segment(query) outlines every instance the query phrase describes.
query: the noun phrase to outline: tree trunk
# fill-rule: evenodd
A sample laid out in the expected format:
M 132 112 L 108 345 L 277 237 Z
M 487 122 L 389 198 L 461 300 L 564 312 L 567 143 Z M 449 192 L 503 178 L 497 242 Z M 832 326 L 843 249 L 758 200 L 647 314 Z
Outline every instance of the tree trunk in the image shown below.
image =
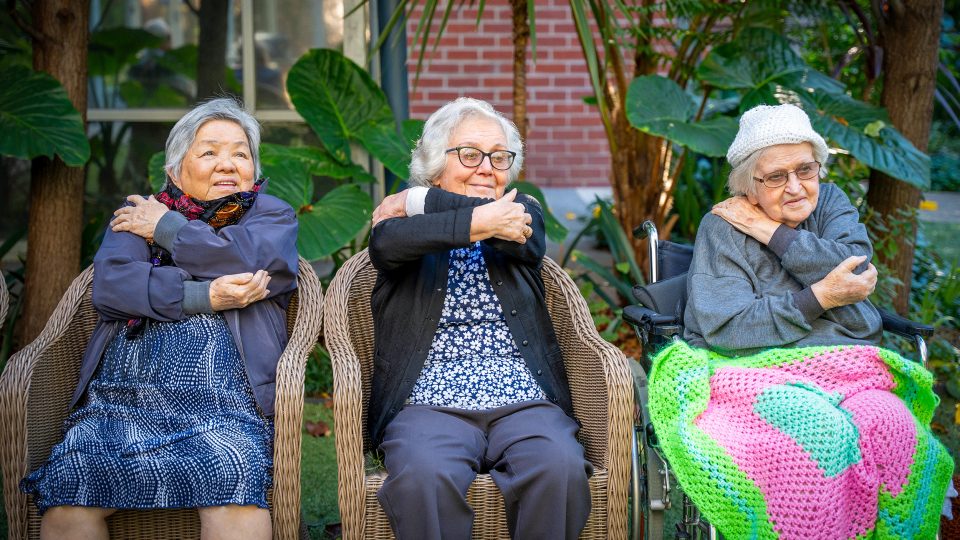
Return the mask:
M 31 341 L 38 335 L 62 295 L 79 271 L 83 217 L 84 171 L 83 167 L 69 167 L 58 158 L 52 160 L 43 157 L 32 160 L 30 195 L 28 246 L 25 277 L 25 293 L 24 316 L 21 329 L 21 344 Z M 89 0 L 36 0 L 32 7 L 32 23 L 40 38 L 33 42 L 33 66 L 35 70 L 49 73 L 61 82 L 73 104 L 85 119 L 87 96 L 87 54 L 89 11 Z
M 526 52 L 529 41 L 530 32 L 526 0 L 511 0 L 513 19 L 512 31 L 514 47 L 513 66 L 513 120 L 519 131 L 521 140 L 526 141 L 527 134 L 526 83 Z M 525 178 L 525 173 L 521 170 L 520 179 Z
M 883 61 L 884 80 L 881 100 L 894 126 L 921 151 L 926 151 L 928 145 L 933 109 L 938 59 L 938 47 L 943 7 L 943 0 L 914 0 L 910 2 L 892 1 L 887 3 L 878 23 L 884 52 Z M 904 235 L 897 239 L 897 249 L 893 257 L 879 252 L 880 259 L 903 284 L 896 289 L 894 308 L 904 315 L 908 309 L 916 229 L 915 211 L 921 198 L 920 189 L 872 170 L 866 203 L 889 224 L 902 216 L 909 216 L 909 222 Z
M 199 53 L 197 65 L 197 102 L 215 96 L 223 96 L 226 92 L 224 76 L 226 67 L 226 36 L 229 0 L 203 0 L 200 5 L 199 12 L 199 28 L 198 47 Z

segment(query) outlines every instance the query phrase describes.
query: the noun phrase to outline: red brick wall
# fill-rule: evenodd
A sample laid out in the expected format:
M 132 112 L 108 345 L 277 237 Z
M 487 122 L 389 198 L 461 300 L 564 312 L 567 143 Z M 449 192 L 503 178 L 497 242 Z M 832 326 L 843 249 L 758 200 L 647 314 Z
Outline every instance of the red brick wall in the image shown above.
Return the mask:
M 592 92 L 567 2 L 559 0 L 537 0 L 536 15 L 537 56 L 535 63 L 528 50 L 527 93 L 528 132 L 527 136 L 526 173 L 528 179 L 542 187 L 608 186 L 609 152 L 597 109 L 583 103 L 582 98 Z M 418 9 L 409 20 L 407 27 L 411 117 L 423 119 L 445 103 L 460 96 L 468 96 L 486 100 L 508 117 L 512 117 L 512 61 L 511 10 L 505 0 L 487 0 L 479 28 L 476 24 L 477 7 L 455 8 L 439 45 L 433 53 L 428 49 L 418 83 L 414 86 L 419 45 L 412 44 L 420 14 Z M 438 12 L 437 27 L 443 14 Z M 440 2 L 440 11 L 447 4 Z

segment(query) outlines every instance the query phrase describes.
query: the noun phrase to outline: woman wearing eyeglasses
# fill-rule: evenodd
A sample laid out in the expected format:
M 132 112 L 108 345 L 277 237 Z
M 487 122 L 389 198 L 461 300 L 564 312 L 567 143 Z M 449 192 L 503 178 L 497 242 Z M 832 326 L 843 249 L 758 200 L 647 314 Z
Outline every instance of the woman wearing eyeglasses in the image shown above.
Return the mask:
M 734 196 L 716 205 L 700 224 L 689 276 L 684 339 L 693 346 L 706 346 L 726 354 L 744 355 L 768 347 L 855 343 L 878 344 L 881 333 L 881 318 L 867 298 L 876 285 L 877 271 L 870 262 L 873 251 L 864 226 L 858 222 L 858 213 L 842 190 L 833 184 L 820 184 L 828 154 L 825 140 L 813 130 L 805 113 L 793 105 L 757 106 L 742 115 L 739 131 L 726 156 L 732 167 L 727 186 Z
M 465 495 L 477 473 L 489 473 L 503 494 L 509 528 L 514 538 L 577 538 L 591 510 L 588 479 L 593 470 L 575 436 L 578 430 L 559 346 L 547 311 L 540 271 L 545 249 L 544 225 L 540 206 L 533 198 L 504 189 L 522 168 L 523 146 L 516 127 L 485 102 L 462 97 L 440 108 L 427 121 L 412 156 L 410 183 L 417 186 L 386 198 L 374 213 L 368 254 L 379 275 L 371 299 L 375 330 L 375 358 L 368 417 L 370 437 L 383 453 L 388 477 L 377 496 L 398 539 L 470 538 L 473 516 Z
M 824 139 L 813 130 L 806 114 L 794 105 L 758 106 L 742 114 L 739 131 L 726 156 L 732 166 L 728 186 L 734 196 L 716 205 L 701 222 L 687 279 L 684 342 L 672 343 L 655 357 L 649 387 L 649 410 L 660 445 L 684 490 L 725 538 L 836 539 L 864 538 L 934 538 L 954 463 L 929 427 L 938 399 L 932 391 L 932 375 L 918 364 L 880 347 L 881 317 L 868 298 L 877 283 L 870 240 L 847 196 L 834 184 L 820 184 L 828 151 Z

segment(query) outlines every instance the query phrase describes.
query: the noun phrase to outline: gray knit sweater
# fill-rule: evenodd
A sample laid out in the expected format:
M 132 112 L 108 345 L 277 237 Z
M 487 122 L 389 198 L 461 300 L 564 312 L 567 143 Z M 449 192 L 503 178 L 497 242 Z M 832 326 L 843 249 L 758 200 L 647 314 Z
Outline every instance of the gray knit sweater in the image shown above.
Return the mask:
M 781 225 L 766 246 L 738 230 L 718 216 L 707 214 L 702 221 L 697 236 L 687 284 L 688 300 L 685 312 L 684 339 L 694 346 L 707 347 L 727 355 L 746 355 L 766 348 L 855 343 L 877 344 L 881 334 L 881 319 L 875 307 L 868 300 L 824 311 L 809 287 L 823 278 L 843 260 L 854 255 L 867 255 L 869 262 L 872 250 L 865 227 L 859 223 L 857 211 L 843 192 L 834 184 L 821 184 L 818 204 L 812 214 L 795 229 Z

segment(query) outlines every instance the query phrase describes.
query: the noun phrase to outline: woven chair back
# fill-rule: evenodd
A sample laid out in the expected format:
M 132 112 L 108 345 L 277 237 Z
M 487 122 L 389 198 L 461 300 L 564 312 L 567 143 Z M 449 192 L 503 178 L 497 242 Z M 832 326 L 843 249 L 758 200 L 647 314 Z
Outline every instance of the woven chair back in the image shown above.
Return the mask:
M 79 378 L 80 361 L 98 319 L 91 302 L 93 267 L 88 267 L 71 284 L 38 338 L 11 358 L 0 380 L 0 422 L 5 440 L 0 449 L 3 467 L 3 486 L 10 538 L 39 538 L 40 517 L 31 498 L 19 492 L 18 483 L 25 474 L 45 462 L 53 446 L 62 440 L 62 425 L 69 413 L 69 403 Z M 306 260 L 299 260 L 298 290 L 293 295 L 287 309 L 288 344 L 278 364 L 277 383 L 274 487 L 267 495 L 272 507 L 275 538 L 295 538 L 299 530 L 300 425 L 302 420 L 303 380 L 306 359 L 318 339 L 322 327 L 323 295 L 319 280 Z M 120 511 L 107 520 L 112 537 L 129 539 L 200 538 L 200 525 L 197 511 L 190 509 Z

